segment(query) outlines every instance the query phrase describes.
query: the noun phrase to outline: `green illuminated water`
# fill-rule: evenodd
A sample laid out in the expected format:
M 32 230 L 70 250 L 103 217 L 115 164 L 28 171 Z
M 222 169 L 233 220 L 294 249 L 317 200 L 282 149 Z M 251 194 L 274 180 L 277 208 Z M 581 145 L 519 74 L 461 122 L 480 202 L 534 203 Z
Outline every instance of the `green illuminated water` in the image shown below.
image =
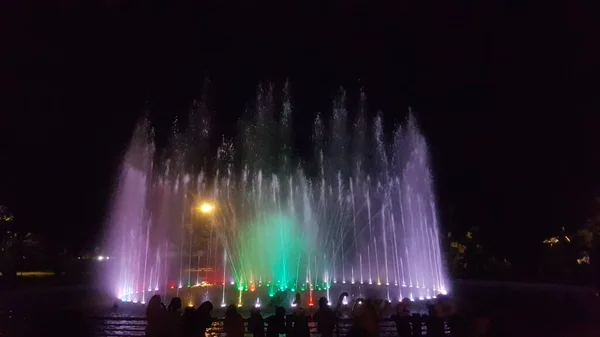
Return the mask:
M 237 238 L 237 258 L 231 260 L 233 277 L 240 288 L 243 284 L 244 289 L 253 285 L 274 284 L 282 290 L 297 282 L 301 263 L 308 253 L 307 249 L 311 246 L 306 237 L 301 231 L 293 218 L 280 213 L 261 214 L 249 224 L 243 226 L 244 228 Z

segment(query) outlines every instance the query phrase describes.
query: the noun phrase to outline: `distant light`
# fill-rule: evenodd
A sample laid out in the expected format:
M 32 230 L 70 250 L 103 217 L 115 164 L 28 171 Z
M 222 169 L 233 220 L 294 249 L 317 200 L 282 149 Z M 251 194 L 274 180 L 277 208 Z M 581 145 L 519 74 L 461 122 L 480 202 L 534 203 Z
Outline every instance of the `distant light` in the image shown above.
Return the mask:
M 104 260 L 104 256 L 99 256 L 96 258 L 100 261 L 103 261 Z
M 418 298 L 420 299 L 418 300 L 424 300 L 424 297 L 422 296 Z
M 139 303 L 144 304 L 145 304 L 145 301 L 142 301 Z
M 157 291 L 160 289 L 157 287 L 155 287 L 154 290 Z
M 330 306 L 331 306 L 331 302 L 328 301 L 327 305 Z
M 342 300 L 342 304 L 344 305 L 348 305 L 348 298 L 346 297 L 345 296 Z
M 222 303 L 221 306 L 222 307 L 226 307 L 226 303 Z
M 295 303 L 291 303 L 291 307 L 296 307 L 297 304 Z
M 360 300 L 358 302 L 359 305 L 362 305 L 363 302 Z
M 107 255 L 106 260 L 109 260 L 111 258 L 108 256 Z

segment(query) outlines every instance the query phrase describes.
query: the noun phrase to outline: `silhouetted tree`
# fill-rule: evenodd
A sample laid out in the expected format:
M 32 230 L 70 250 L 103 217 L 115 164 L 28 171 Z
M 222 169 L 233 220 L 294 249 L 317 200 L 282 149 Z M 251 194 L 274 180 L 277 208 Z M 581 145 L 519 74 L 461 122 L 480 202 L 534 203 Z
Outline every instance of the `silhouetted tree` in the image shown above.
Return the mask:
M 576 235 L 577 239 L 577 246 L 579 249 L 577 256 L 576 263 L 583 266 L 589 267 L 593 273 L 596 284 L 599 285 L 600 279 L 600 262 L 596 261 L 600 258 L 600 198 L 596 198 L 595 203 L 595 209 L 592 216 L 586 221 L 582 228 L 578 230 Z
M 15 224 L 15 218 L 6 207 L 0 205 L 0 271 L 4 277 L 11 278 L 16 276 L 16 271 L 23 267 L 26 263 L 32 266 L 36 263 L 44 259 L 44 254 L 39 240 L 32 232 L 19 231 Z
M 480 231 L 478 227 L 471 227 L 467 232 L 461 235 L 455 235 L 448 233 L 449 248 L 448 257 L 448 264 L 454 277 L 465 278 L 505 278 L 511 269 L 511 263 L 504 258 L 497 258 L 489 251 L 485 251 L 480 238 Z

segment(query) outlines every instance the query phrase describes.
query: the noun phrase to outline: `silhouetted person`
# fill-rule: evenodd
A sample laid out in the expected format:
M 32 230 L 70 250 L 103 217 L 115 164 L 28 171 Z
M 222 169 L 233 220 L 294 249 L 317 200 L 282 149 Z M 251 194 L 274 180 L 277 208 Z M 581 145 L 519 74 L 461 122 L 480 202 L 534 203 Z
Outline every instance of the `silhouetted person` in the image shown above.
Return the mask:
M 435 307 L 433 303 L 429 300 L 428 299 L 425 303 L 425 304 L 427 311 L 428 316 L 434 316 L 435 314 Z
M 146 310 L 147 323 L 146 328 L 146 336 L 151 337 L 160 337 L 164 336 L 165 332 L 166 318 L 166 312 L 162 304 L 160 295 L 155 295 L 151 297 Z
M 281 334 L 286 334 L 285 308 L 281 307 L 277 307 L 275 311 L 275 315 L 269 316 L 266 320 L 267 325 L 267 329 L 266 336 L 269 337 L 277 337 Z
M 297 306 L 295 311 L 287 317 L 288 327 L 290 327 L 291 322 L 291 329 L 288 329 L 290 337 L 310 337 L 310 332 L 308 324 L 308 317 L 305 312 L 303 308 Z
M 271 298 L 267 304 L 267 306 L 274 307 L 283 306 L 286 299 L 286 293 L 282 291 L 277 291 Z
M 243 317 L 239 314 L 235 305 L 229 305 L 226 310 L 223 325 L 224 332 L 226 333 L 227 337 L 244 337 L 244 321 Z
M 367 337 L 367 333 L 366 329 L 362 326 L 359 318 L 363 314 L 365 301 L 363 298 L 357 298 L 353 303 L 350 312 L 352 316 L 353 323 L 347 334 L 347 337 Z
M 265 337 L 265 332 L 264 323 L 265 321 L 262 316 L 258 308 L 252 308 L 248 322 L 248 332 L 252 333 L 254 337 Z
M 198 308 L 195 313 L 195 330 L 194 335 L 204 336 L 207 329 L 211 327 L 213 320 L 211 316 L 211 312 L 213 308 L 212 302 L 208 301 L 204 301 Z
M 170 302 L 169 306 L 168 307 L 168 312 L 176 312 L 180 314 L 181 315 L 182 302 L 180 297 L 174 297 Z
M 317 324 L 317 329 L 320 334 L 324 337 L 332 337 L 335 326 L 336 316 L 335 312 L 329 307 L 327 298 L 321 297 L 319 300 L 319 308 L 316 312 L 314 316 L 314 320 Z
M 364 308 L 361 314 L 357 318 L 357 324 L 364 329 L 368 337 L 379 337 L 379 319 L 376 308 L 372 300 L 369 299 L 364 302 Z
M 417 337 L 421 337 L 422 335 L 422 323 L 426 316 L 422 316 L 416 313 L 412 314 L 411 318 L 412 336 Z
M 445 333 L 444 328 L 444 318 L 442 309 L 442 305 L 441 301 L 437 301 L 439 303 L 431 304 L 429 308 L 430 314 L 426 320 L 427 328 L 427 337 L 443 337 Z
M 182 312 L 181 313 L 182 305 L 182 300 L 178 297 L 174 297 L 170 302 L 168 309 L 166 327 L 167 335 L 173 337 L 179 337 L 183 335 L 183 331 Z
M 195 308 L 191 307 L 186 307 L 182 316 L 183 334 L 185 337 L 189 337 L 194 336 L 195 320 L 194 322 L 195 316 Z
M 399 337 L 412 337 L 412 332 L 410 324 L 410 319 L 411 321 L 409 306 L 410 300 L 406 298 L 396 306 L 396 313 L 391 316 L 391 320 L 395 322 L 397 331 Z

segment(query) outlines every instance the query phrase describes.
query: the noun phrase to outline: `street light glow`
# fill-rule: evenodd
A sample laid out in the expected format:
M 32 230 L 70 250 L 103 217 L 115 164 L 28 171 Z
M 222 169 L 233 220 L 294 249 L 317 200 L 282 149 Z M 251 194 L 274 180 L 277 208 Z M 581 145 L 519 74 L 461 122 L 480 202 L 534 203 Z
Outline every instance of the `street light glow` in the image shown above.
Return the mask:
M 198 209 L 200 212 L 205 214 L 212 213 L 214 209 L 215 208 L 213 204 L 207 202 L 203 202 L 198 208 Z

